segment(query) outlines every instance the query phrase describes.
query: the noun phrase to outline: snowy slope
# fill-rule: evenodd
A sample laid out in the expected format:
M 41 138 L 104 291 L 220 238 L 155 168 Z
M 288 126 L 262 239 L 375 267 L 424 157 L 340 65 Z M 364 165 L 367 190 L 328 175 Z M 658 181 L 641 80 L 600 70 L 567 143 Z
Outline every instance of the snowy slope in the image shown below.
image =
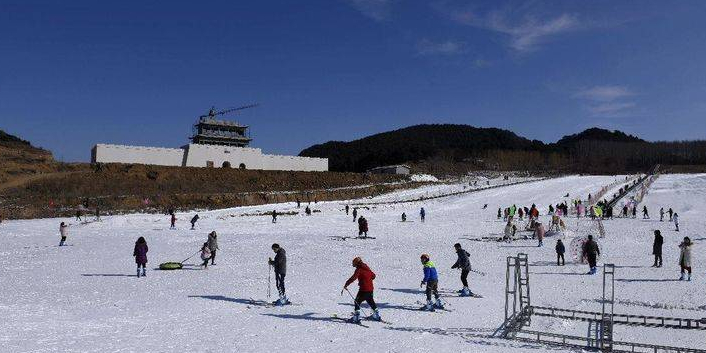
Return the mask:
M 360 211 L 370 222 L 370 240 L 341 240 L 341 236 L 357 236 L 356 223 L 342 211 L 343 204 L 334 202 L 312 204 L 313 216 L 280 216 L 276 225 L 269 216 L 239 216 L 276 209 L 280 212 L 296 210 L 292 203 L 202 212 L 196 231 L 187 230 L 191 214 L 177 214 L 179 230 L 169 230 L 168 216 L 139 214 L 107 217 L 100 222 L 70 226 L 68 247 L 58 248 L 58 224 L 71 218 L 3 222 L 0 226 L 0 318 L 0 351 L 15 352 L 207 352 L 234 351 L 339 352 L 544 352 L 553 348 L 487 337 L 503 322 L 505 257 L 520 252 L 529 253 L 533 304 L 585 310 L 599 310 L 601 276 L 585 276 L 586 265 L 554 266 L 554 239 L 548 238 L 540 249 L 532 239 L 508 244 L 470 240 L 502 232 L 503 223 L 495 218 L 498 207 L 538 205 L 544 215 L 549 204 L 562 201 L 565 194 L 586 195 L 615 180 L 613 176 L 571 176 L 415 203 L 373 206 Z M 703 269 L 704 217 L 698 212 L 706 197 L 706 175 L 663 175 L 657 180 L 645 200 L 654 218 L 660 206 L 672 207 L 681 215 L 681 233 L 673 232 L 673 224 L 656 220 L 615 219 L 604 223 L 609 236 L 600 242 L 604 254 L 601 261 L 617 264 L 616 312 L 706 318 L 706 282 Z M 474 268 L 489 274 L 484 277 L 471 274 L 471 288 L 485 298 L 444 297 L 451 312 L 428 313 L 414 310 L 424 298 L 418 287 L 423 274 L 418 256 L 423 252 L 430 254 L 439 271 L 440 287 L 453 291 L 460 287 L 459 272 L 449 269 L 455 260 L 453 244 L 460 241 L 470 253 Z M 350 297 L 340 295 L 341 287 L 353 271 L 350 261 L 360 255 L 377 274 L 375 297 L 388 324 L 364 321 L 368 328 L 343 323 L 332 316 L 348 317 L 352 309 Z M 253 305 L 249 299 L 267 300 L 268 266 L 272 242 L 280 243 L 288 252 L 287 294 L 296 305 L 280 308 Z M 706 346 L 704 333 L 638 330 L 620 331 L 615 336 L 624 340 L 696 347 Z M 221 250 L 213 267 L 200 271 L 195 256 L 183 271 L 152 271 L 160 262 L 181 261 L 198 250 L 212 229 L 219 233 Z M 678 282 L 678 243 L 684 235 L 695 240 L 693 282 Z M 136 279 L 132 251 L 133 245 L 138 236 L 145 236 L 150 248 L 148 277 Z M 586 325 L 569 322 L 536 320 L 531 328 L 585 335 Z M 651 269 L 652 230 L 661 228 L 665 237 L 664 268 Z M 566 226 L 577 231 L 588 225 L 571 218 Z M 427 209 L 427 223 L 418 222 L 419 206 Z M 414 222 L 399 223 L 400 213 L 406 212 Z M 437 191 L 437 186 L 427 186 L 414 194 Z

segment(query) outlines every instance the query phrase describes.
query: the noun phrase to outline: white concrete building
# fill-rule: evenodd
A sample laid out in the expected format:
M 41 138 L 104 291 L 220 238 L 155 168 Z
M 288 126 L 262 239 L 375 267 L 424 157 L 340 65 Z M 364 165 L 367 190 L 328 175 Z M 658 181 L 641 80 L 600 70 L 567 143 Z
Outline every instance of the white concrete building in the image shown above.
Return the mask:
M 228 121 L 214 120 L 215 116 L 254 106 L 247 106 L 239 108 L 218 112 L 213 109 L 207 115 L 201 116 L 199 120 L 194 126 L 194 134 L 190 139 L 194 142 L 180 148 L 166 148 L 102 144 L 95 145 L 92 150 L 92 163 L 116 163 L 158 165 L 165 166 L 207 167 L 216 167 L 267 170 L 306 171 L 328 171 L 328 158 L 317 158 L 263 154 L 260 149 L 248 147 L 251 140 L 247 133 L 247 126 Z

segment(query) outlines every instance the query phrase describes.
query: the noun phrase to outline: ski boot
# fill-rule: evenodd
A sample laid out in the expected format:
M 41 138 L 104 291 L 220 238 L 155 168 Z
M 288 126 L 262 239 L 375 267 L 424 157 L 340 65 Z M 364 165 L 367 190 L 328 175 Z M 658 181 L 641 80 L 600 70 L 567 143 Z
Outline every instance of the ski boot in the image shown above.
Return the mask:
M 428 300 L 427 303 L 427 304 L 420 308 L 420 310 L 433 312 L 434 310 L 435 312 L 434 306 L 434 302 L 433 304 L 432 300 Z
M 684 273 L 681 273 L 681 275 L 679 279 L 681 281 L 683 281 L 685 278 Z
M 279 299 L 273 303 L 274 305 L 278 306 L 282 306 L 290 304 L 290 302 L 286 296 L 287 295 L 280 295 Z
M 141 274 L 140 269 L 138 266 L 137 271 L 137 277 L 139 278 Z
M 353 313 L 353 316 L 347 321 L 350 323 L 360 324 L 361 323 L 360 312 L 361 311 L 357 310 Z
M 688 276 L 687 281 L 691 281 L 691 274 L 688 274 Z
M 369 318 L 370 320 L 377 321 L 382 321 L 382 319 L 380 315 L 378 310 L 376 309 L 375 309 L 372 314 Z
M 462 297 L 466 297 L 474 295 L 473 294 L 468 287 L 464 287 L 460 292 L 460 296 Z
M 142 268 L 142 277 L 146 277 L 146 267 L 144 268 Z
M 437 298 L 435 303 L 434 304 L 434 308 L 443 310 L 444 308 L 444 306 L 441 300 L 442 299 Z

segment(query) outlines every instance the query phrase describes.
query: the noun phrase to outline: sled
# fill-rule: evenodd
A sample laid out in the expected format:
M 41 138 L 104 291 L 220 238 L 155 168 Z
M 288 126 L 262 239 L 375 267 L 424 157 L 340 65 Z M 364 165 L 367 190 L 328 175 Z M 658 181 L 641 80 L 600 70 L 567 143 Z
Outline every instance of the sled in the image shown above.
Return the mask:
M 160 270 L 176 270 L 181 269 L 183 268 L 183 264 L 178 262 L 166 262 L 159 265 L 159 267 Z

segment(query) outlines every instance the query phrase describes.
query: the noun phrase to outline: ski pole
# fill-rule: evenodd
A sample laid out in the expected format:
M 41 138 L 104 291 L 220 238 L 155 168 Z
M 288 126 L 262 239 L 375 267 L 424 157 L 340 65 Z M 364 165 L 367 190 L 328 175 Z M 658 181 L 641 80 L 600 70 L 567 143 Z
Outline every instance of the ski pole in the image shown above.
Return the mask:
M 179 263 L 183 263 L 182 264 L 186 261 L 190 259 L 194 256 L 200 252 L 200 250 L 198 251 L 184 260 Z
M 271 273 L 272 265 L 268 263 L 268 289 L 267 294 L 268 300 L 271 296 Z
M 356 302 L 356 300 L 355 298 L 350 291 L 346 288 L 345 287 L 345 291 L 348 292 L 349 296 L 353 299 L 355 305 Z M 361 312 L 362 312 L 364 316 L 368 316 L 366 312 L 359 306 Z
M 471 272 L 473 272 L 478 274 L 482 276 L 486 276 L 486 273 L 479 271 L 471 269 Z

